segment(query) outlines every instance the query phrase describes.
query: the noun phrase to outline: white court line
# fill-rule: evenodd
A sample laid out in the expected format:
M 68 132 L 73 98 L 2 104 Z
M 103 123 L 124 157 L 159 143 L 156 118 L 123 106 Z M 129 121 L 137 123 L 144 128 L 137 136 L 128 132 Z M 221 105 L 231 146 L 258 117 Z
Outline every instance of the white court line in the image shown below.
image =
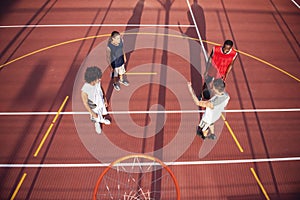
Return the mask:
M 226 164 L 236 164 L 251 163 L 272 162 L 294 161 L 300 161 L 300 157 L 286 157 L 284 158 L 273 158 L 251 159 L 229 160 L 223 160 L 201 161 L 196 161 L 174 162 L 164 162 L 166 165 L 171 166 L 175 166 L 196 165 L 205 165 Z M 76 164 L 0 164 L 0 168 L 73 168 L 92 167 L 105 167 L 109 166 L 110 163 L 80 163 Z M 136 165 L 138 166 L 142 166 L 157 165 L 152 162 L 147 162 L 143 163 L 123 163 L 118 165 L 127 166 L 132 166 Z
M 187 3 L 189 8 L 192 19 L 195 26 L 198 37 L 201 45 L 202 49 L 206 62 L 208 61 L 208 57 L 207 53 L 203 44 L 202 38 L 198 28 L 196 24 L 197 24 L 195 19 L 194 16 L 193 12 L 191 8 L 191 6 L 189 2 L 189 0 L 186 0 Z
M 298 3 L 296 1 L 292 0 L 291 0 L 298 8 L 299 10 L 300 8 L 300 7 Z
M 0 26 L 0 28 L 48 28 L 73 27 L 126 27 L 124 26 L 133 27 L 174 27 L 179 27 L 177 26 L 184 27 L 195 27 L 195 25 L 189 25 L 169 24 L 46 24 L 44 25 L 12 25 Z
M 120 114 L 181 114 L 198 113 L 202 113 L 205 111 L 203 110 L 167 110 L 163 111 L 111 111 L 107 113 L 111 114 L 115 114 L 113 115 Z M 223 112 L 228 113 L 252 113 L 273 112 L 299 112 L 300 108 L 292 108 L 288 109 L 252 109 L 232 110 L 226 110 Z M 56 112 L 0 112 L 0 116 L 15 115 L 55 115 L 58 113 Z M 77 112 L 73 111 L 75 112 L 60 112 L 61 115 L 81 115 L 90 114 L 87 112 Z

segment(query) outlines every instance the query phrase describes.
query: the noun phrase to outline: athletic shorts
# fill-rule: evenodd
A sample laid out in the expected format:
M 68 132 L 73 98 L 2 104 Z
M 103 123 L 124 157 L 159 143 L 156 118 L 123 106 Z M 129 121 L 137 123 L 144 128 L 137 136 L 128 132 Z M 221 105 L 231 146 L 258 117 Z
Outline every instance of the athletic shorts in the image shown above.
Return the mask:
M 209 127 L 215 125 L 213 123 L 211 124 L 208 123 L 202 120 L 201 120 L 199 124 L 199 126 L 202 130 L 203 132 L 207 130 Z
M 117 76 L 122 75 L 126 73 L 125 67 L 124 64 L 122 66 L 115 68 L 114 69 L 113 73 L 113 77 L 119 77 Z

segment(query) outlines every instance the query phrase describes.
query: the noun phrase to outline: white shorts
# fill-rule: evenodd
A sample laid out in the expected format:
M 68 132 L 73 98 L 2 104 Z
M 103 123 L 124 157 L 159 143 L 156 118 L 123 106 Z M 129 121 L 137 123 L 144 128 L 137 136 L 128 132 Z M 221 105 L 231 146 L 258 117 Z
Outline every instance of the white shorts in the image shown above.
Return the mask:
M 114 69 L 113 73 L 113 77 L 119 77 L 117 76 L 122 75 L 126 73 L 125 67 L 124 64 L 122 66 L 115 68 Z
M 98 116 L 98 118 L 93 118 L 91 114 L 91 120 L 95 122 L 100 122 L 101 124 L 104 120 L 104 119 L 103 115 L 107 115 L 108 113 L 106 108 L 105 106 L 103 107 L 97 107 L 94 109 L 92 109 L 94 113 L 95 112 Z
M 215 124 L 210 124 L 202 120 L 201 120 L 199 124 L 199 127 L 203 130 L 201 131 L 205 131 L 210 127 L 214 125 Z

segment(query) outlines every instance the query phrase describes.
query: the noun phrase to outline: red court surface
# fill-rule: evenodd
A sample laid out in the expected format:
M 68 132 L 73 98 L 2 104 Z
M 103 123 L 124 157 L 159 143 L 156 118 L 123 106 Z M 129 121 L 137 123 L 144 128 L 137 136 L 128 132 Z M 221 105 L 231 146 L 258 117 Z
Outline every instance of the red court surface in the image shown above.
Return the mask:
M 236 0 L 190 0 L 191 10 L 186 0 L 91 0 L 87 1 L 25 0 L 0 2 L 0 135 L 0 199 L 92 199 L 93 191 L 99 176 L 109 163 L 120 157 L 136 153 L 148 154 L 159 158 L 169 166 L 177 180 L 182 200 L 215 199 L 241 200 L 264 199 L 300 199 L 300 130 L 300 81 L 299 58 L 300 18 L 299 1 L 263 0 L 244 1 Z M 209 53 L 214 45 L 223 43 L 227 39 L 233 40 L 239 55 L 226 82 L 227 91 L 231 98 L 226 110 L 226 124 L 220 118 L 217 142 L 204 141 L 195 134 L 195 128 L 199 122 L 200 115 L 187 90 L 187 81 L 192 81 L 195 92 L 200 93 L 205 55 L 201 51 L 197 28 L 202 38 L 205 50 Z M 109 112 L 113 123 L 109 126 L 103 126 L 103 134 L 97 135 L 79 98 L 85 66 L 98 65 L 103 71 L 102 86 L 110 102 Z M 110 72 L 106 65 L 104 48 L 109 35 L 115 29 L 123 34 L 128 61 L 127 68 L 130 86 L 121 88 L 119 92 L 113 90 L 110 80 Z M 169 189 L 161 183 L 152 187 L 162 193 Z M 164 198 L 155 199 L 175 199 L 174 197 Z

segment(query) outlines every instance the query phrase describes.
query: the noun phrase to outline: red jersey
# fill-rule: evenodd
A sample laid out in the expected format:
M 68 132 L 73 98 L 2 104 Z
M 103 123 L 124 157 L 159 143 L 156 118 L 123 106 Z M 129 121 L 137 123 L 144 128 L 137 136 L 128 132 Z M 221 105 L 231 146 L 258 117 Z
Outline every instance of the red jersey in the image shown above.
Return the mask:
M 236 57 L 237 56 L 237 52 L 232 48 L 231 49 L 227 54 L 224 54 L 222 50 L 222 46 L 214 46 L 213 48 L 212 65 L 208 71 L 208 75 L 216 78 L 220 78 L 225 75 L 227 71 L 229 66 Z

